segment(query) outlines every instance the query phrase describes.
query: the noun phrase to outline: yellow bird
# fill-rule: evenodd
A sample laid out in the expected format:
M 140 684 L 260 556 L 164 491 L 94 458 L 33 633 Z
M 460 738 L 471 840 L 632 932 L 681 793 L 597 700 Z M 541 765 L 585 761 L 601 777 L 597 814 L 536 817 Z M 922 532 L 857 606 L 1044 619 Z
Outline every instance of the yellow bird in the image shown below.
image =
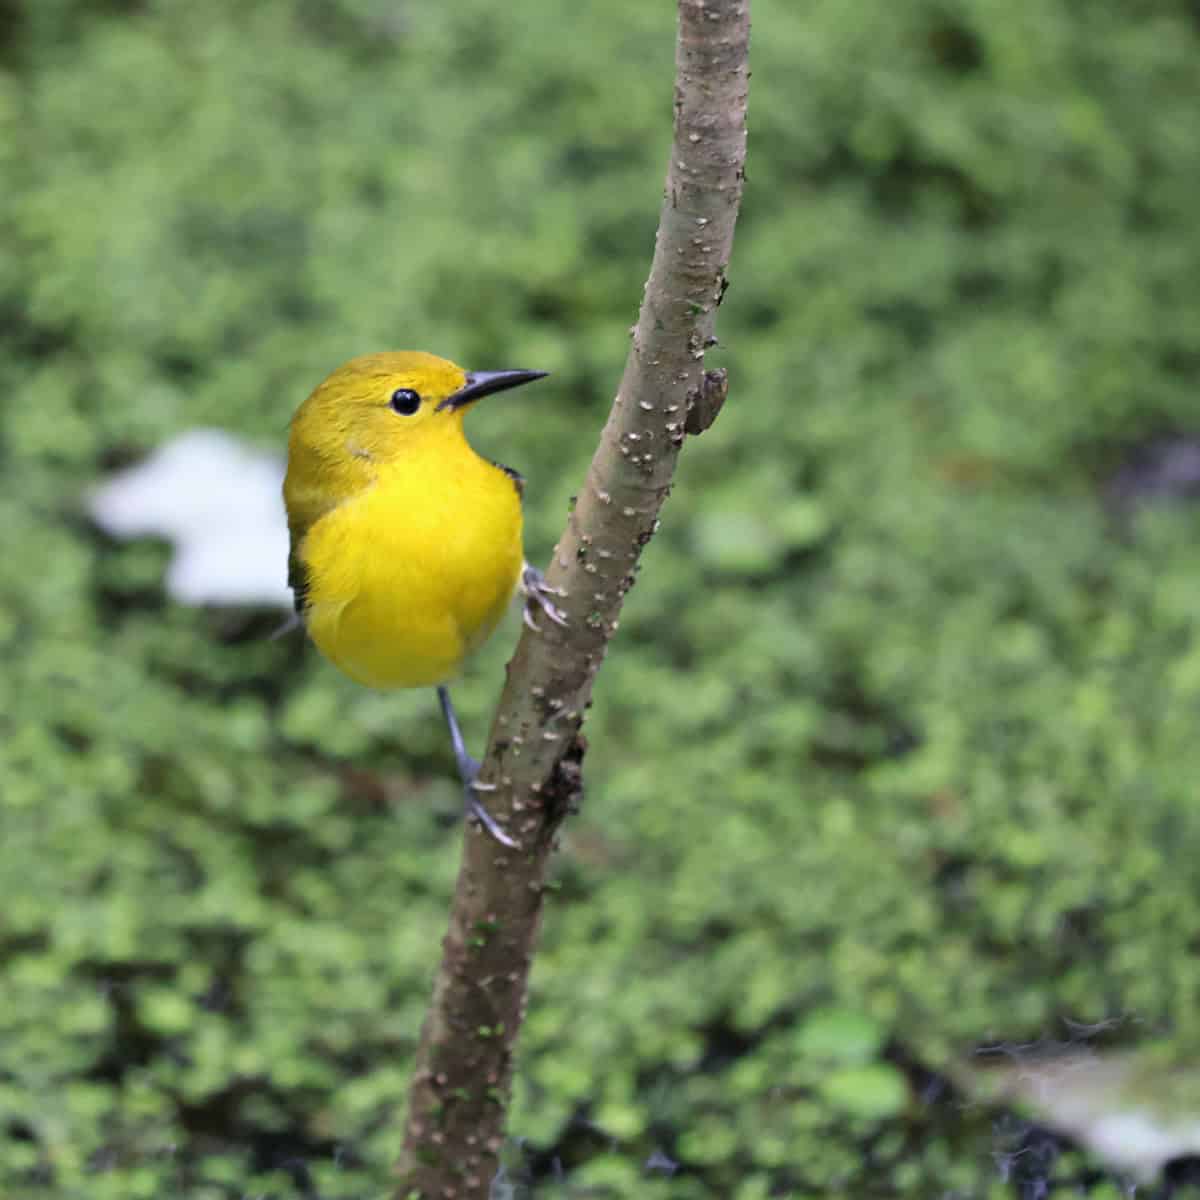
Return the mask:
M 480 804 L 473 788 L 478 765 L 467 753 L 446 684 L 457 675 L 466 657 L 491 635 L 518 588 L 553 621 L 564 622 L 539 571 L 525 563 L 522 542 L 522 478 L 517 472 L 483 458 L 467 443 L 463 414 L 479 398 L 542 378 L 546 372 L 519 370 L 469 372 L 433 354 L 408 351 L 372 354 L 353 359 L 329 375 L 300 406 L 291 423 L 284 494 L 290 534 L 289 579 L 300 621 L 325 657 L 356 681 L 378 689 L 436 686 L 465 789 L 467 809 L 504 845 L 514 844 Z M 525 620 L 537 628 L 527 606 Z

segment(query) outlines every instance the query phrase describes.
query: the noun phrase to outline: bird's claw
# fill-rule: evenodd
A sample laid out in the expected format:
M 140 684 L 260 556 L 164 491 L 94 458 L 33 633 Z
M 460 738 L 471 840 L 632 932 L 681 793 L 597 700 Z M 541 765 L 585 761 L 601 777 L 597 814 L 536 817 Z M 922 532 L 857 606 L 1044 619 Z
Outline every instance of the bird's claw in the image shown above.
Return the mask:
M 549 586 L 541 570 L 529 564 L 525 564 L 521 574 L 520 588 L 526 600 L 522 621 L 532 630 L 540 633 L 541 629 L 534 618 L 534 608 L 539 609 L 550 621 L 561 627 L 566 627 L 568 623 L 565 613 L 554 603 L 552 597 L 565 597 L 566 593 L 563 589 Z
M 475 818 L 489 835 L 506 848 L 520 850 L 520 845 L 504 831 L 483 805 L 475 792 L 497 791 L 495 783 L 480 783 L 478 776 L 482 765 L 467 752 L 457 718 L 447 690 L 444 685 L 438 688 L 439 701 L 450 733 L 456 761 L 463 787 L 465 818 Z
M 511 849 L 520 850 L 520 844 L 504 831 L 478 799 L 468 789 L 466 796 L 467 802 L 466 806 L 468 818 L 474 817 L 497 842 Z

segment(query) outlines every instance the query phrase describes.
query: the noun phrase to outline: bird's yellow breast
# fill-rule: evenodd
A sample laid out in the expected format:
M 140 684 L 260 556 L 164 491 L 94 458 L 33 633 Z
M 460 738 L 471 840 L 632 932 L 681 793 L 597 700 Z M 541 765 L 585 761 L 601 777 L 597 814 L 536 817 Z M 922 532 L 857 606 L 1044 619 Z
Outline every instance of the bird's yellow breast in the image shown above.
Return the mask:
M 304 619 L 310 635 L 325 655 L 355 680 L 378 689 L 442 684 L 456 675 L 465 657 L 488 637 L 500 620 L 516 588 L 523 562 L 521 502 L 514 480 L 500 468 L 476 455 L 463 441 L 459 454 L 418 456 L 382 468 L 373 482 L 314 521 L 297 549 L 307 583 Z

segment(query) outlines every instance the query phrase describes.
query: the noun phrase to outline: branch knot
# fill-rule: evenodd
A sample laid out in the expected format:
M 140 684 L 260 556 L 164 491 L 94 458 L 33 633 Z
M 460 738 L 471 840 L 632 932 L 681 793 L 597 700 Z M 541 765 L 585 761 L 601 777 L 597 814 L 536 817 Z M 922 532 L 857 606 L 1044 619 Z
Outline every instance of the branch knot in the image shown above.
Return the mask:
M 689 392 L 685 429 L 688 434 L 697 436 L 711 427 L 724 404 L 728 394 L 728 371 L 724 368 L 705 370 L 700 387 Z

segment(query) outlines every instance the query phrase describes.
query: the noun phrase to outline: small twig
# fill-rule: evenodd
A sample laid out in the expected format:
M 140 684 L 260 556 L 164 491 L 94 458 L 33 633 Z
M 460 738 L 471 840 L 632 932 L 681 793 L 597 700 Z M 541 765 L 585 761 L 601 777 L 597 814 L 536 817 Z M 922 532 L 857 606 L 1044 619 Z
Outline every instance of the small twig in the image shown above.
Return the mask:
M 546 587 L 558 590 L 565 627 L 546 621 L 524 632 L 512 661 L 481 774 L 492 815 L 519 841 L 521 851 L 509 850 L 477 831 L 468 832 L 440 968 L 416 1057 L 396 1200 L 486 1200 L 503 1144 L 514 1049 L 524 1009 L 528 973 L 542 911 L 547 860 L 564 815 L 578 805 L 584 742 L 579 732 L 594 680 L 646 544 L 654 534 L 685 434 L 709 428 L 726 394 L 724 372 L 704 372 L 704 353 L 713 343 L 714 314 L 722 298 L 743 182 L 750 0 L 679 0 L 674 135 L 654 259 L 620 387 L 577 503 L 546 574 Z

